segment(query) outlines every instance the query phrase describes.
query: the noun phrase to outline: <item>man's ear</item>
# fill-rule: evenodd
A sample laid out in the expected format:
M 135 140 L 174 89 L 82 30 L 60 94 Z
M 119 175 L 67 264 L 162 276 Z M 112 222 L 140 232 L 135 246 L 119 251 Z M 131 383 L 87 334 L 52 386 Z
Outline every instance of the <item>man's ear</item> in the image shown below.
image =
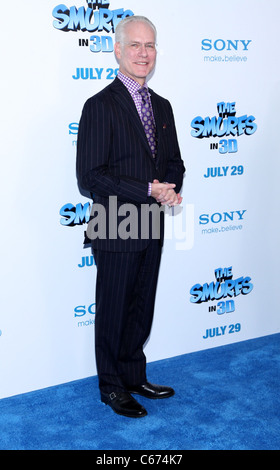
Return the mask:
M 115 55 L 118 60 L 121 58 L 121 44 L 118 42 L 116 42 L 114 46 Z

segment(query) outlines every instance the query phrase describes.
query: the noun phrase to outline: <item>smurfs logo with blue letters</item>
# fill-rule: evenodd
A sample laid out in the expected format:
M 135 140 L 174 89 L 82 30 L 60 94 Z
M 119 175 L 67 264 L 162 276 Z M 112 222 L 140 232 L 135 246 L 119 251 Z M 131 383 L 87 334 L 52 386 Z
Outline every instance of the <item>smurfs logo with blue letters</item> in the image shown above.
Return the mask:
M 190 290 L 191 297 L 190 302 L 194 304 L 199 304 L 218 301 L 217 305 L 213 305 L 209 308 L 209 312 L 217 312 L 218 315 L 222 315 L 226 313 L 231 313 L 235 311 L 235 298 L 241 295 L 247 295 L 252 292 L 254 286 L 251 281 L 251 277 L 247 276 L 243 276 L 233 280 L 232 266 L 226 268 L 218 268 L 214 270 L 216 280 L 210 283 L 199 284 L 195 284 Z
M 221 138 L 220 143 L 210 143 L 210 150 L 219 150 L 220 154 L 234 153 L 238 152 L 238 143 L 237 138 L 243 135 L 250 136 L 254 134 L 257 130 L 256 118 L 252 115 L 244 115 L 237 117 L 236 102 L 219 102 L 217 105 L 218 116 L 204 118 L 200 116 L 196 116 L 191 123 L 191 136 L 198 139 L 211 138 Z
M 64 4 L 59 4 L 53 9 L 52 14 L 54 18 L 53 27 L 59 31 L 68 32 L 85 32 L 96 33 L 88 38 L 80 38 L 78 44 L 81 47 L 89 46 L 91 52 L 113 52 L 113 41 L 111 36 L 106 33 L 114 33 L 119 22 L 124 18 L 135 15 L 132 10 L 121 8 L 111 10 L 109 0 L 87 0 L 87 7 L 82 6 L 80 7 L 73 6 L 69 7 Z

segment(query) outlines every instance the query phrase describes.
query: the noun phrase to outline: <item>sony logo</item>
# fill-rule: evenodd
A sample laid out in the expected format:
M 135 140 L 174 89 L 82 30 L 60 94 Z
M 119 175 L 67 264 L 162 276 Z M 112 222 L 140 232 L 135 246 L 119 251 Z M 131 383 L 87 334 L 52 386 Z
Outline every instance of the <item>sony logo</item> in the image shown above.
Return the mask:
M 253 40 L 230 40 L 218 39 L 214 40 L 210 39 L 203 39 L 201 43 L 201 50 L 207 51 L 211 51 L 213 49 L 220 52 L 225 50 L 230 51 L 234 50 L 235 51 L 248 51 L 248 47 L 252 41 Z

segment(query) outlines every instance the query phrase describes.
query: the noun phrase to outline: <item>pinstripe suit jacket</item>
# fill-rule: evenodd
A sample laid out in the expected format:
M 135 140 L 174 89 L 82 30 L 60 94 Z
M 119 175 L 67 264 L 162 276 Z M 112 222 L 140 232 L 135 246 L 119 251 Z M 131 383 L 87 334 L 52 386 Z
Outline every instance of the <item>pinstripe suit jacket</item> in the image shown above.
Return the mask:
M 125 252 L 130 251 L 140 251 L 146 248 L 151 236 L 150 230 L 148 238 L 141 238 L 141 204 L 157 204 L 155 200 L 148 196 L 148 183 L 156 179 L 176 184 L 176 191 L 179 192 L 181 188 L 185 169 L 181 157 L 177 137 L 172 109 L 169 102 L 150 90 L 157 131 L 158 146 L 157 159 L 154 160 L 140 119 L 134 103 L 127 89 L 117 77 L 112 83 L 99 93 L 88 100 L 84 106 L 79 127 L 77 151 L 77 173 L 78 185 L 82 193 L 89 192 L 95 204 L 100 204 L 106 209 L 106 221 L 105 228 L 106 234 L 92 241 L 93 248 L 109 251 Z M 109 214 L 109 196 L 116 196 L 118 209 L 124 204 L 133 204 L 137 209 L 138 219 L 136 224 L 138 228 L 137 236 L 124 240 L 119 235 L 119 230 L 115 231 L 113 237 L 110 228 L 110 222 L 115 223 L 113 219 L 115 215 Z M 119 215 L 116 222 L 118 226 L 124 220 L 124 215 Z M 159 237 L 163 240 L 163 229 Z M 93 204 L 92 216 L 95 205 Z

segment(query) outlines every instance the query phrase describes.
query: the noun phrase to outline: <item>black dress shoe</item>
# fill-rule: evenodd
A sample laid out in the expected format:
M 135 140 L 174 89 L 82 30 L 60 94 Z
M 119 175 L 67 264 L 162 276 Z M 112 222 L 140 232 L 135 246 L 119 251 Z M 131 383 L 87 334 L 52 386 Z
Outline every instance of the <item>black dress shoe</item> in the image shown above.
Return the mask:
M 101 393 L 101 401 L 112 408 L 114 412 L 120 415 L 132 418 L 139 418 L 147 416 L 147 411 L 127 392 L 113 392 L 108 394 Z
M 170 387 L 168 387 L 152 384 L 148 382 L 145 382 L 147 383 L 137 386 L 128 388 L 129 392 L 130 393 L 134 394 L 138 394 L 147 398 L 154 399 L 159 399 L 168 398 L 174 395 L 175 391 Z

